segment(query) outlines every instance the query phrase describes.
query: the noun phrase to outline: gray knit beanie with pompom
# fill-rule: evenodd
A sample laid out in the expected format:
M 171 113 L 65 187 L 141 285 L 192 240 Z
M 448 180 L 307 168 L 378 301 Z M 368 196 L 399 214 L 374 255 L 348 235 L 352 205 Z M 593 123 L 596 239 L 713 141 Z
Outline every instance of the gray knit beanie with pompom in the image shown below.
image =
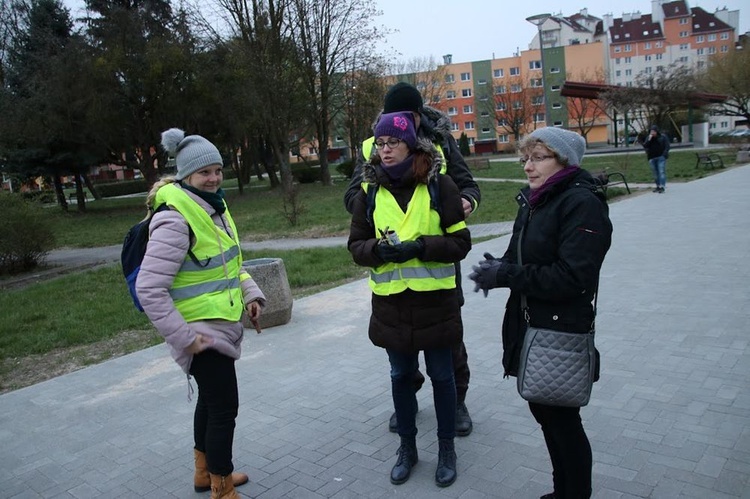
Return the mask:
M 176 161 L 177 172 L 176 179 L 181 181 L 197 171 L 209 166 L 218 164 L 223 166 L 223 159 L 218 149 L 210 141 L 199 135 L 193 135 L 185 136 L 185 132 L 178 128 L 172 128 L 162 132 L 161 141 L 162 146 L 170 157 L 174 157 Z

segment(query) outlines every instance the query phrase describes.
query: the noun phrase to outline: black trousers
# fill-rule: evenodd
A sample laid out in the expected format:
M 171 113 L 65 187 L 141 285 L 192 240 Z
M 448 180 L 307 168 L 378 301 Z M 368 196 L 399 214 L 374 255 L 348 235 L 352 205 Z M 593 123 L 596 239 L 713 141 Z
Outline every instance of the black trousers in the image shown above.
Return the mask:
M 198 387 L 198 396 L 194 416 L 194 437 L 195 449 L 206 454 L 207 468 L 210 473 L 226 476 L 232 473 L 234 469 L 232 461 L 232 452 L 235 423 L 239 405 L 237 380 L 234 360 L 213 350 L 209 349 L 194 356 L 189 373 L 195 378 Z
M 553 479 L 555 499 L 589 499 L 592 492 L 591 482 L 592 470 L 592 453 L 589 441 L 583 428 L 580 416 L 580 408 L 549 406 L 529 402 L 529 406 L 532 414 L 542 429 L 553 468 Z
M 457 404 L 464 404 L 468 389 L 470 376 L 470 372 L 468 364 L 468 355 L 464 343 L 462 342 L 451 349 L 457 398 Z M 418 370 L 414 373 L 414 381 L 415 391 L 419 390 L 425 381 L 424 375 Z

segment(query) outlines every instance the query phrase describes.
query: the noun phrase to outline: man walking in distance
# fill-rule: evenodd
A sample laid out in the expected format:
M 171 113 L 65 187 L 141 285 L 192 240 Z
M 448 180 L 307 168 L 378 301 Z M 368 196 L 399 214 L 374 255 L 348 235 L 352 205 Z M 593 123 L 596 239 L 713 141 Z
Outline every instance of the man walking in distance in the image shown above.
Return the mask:
M 647 156 L 655 181 L 656 187 L 652 192 L 660 193 L 664 193 L 666 182 L 666 160 L 668 159 L 670 144 L 668 137 L 664 134 L 660 133 L 659 129 L 656 125 L 652 125 L 648 136 L 642 144 L 646 152 Z
M 439 110 L 424 105 L 420 92 L 413 86 L 402 81 L 392 86 L 385 95 L 383 113 L 404 112 L 413 112 L 417 132 L 417 136 L 427 138 L 433 142 L 445 160 L 441 173 L 449 175 L 459 188 L 463 203 L 464 213 L 467 218 L 478 207 L 480 200 L 480 191 L 467 165 L 460 152 L 456 141 L 450 131 L 450 118 Z M 462 341 L 452 352 L 457 397 L 456 434 L 460 436 L 467 436 L 472 432 L 473 424 L 465 402 L 470 376 L 467 351 Z M 362 166 L 375 151 L 374 138 L 370 137 L 362 143 L 362 152 L 357 158 L 351 182 L 344 196 L 345 208 L 352 214 L 355 196 L 361 188 L 361 178 Z M 460 263 L 456 263 L 457 290 L 461 306 L 464 301 L 461 285 Z M 423 374 L 417 370 L 414 381 L 417 390 L 421 387 L 425 379 Z M 394 411 L 389 422 L 389 431 L 397 432 L 397 419 Z

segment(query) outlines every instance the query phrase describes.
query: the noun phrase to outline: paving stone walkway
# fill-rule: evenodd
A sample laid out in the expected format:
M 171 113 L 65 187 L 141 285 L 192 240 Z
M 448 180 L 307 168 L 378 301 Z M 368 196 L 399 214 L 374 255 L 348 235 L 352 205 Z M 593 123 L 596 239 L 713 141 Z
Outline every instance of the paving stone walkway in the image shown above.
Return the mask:
M 602 272 L 596 336 L 604 367 L 590 404 L 582 412 L 594 452 L 594 497 L 604 499 L 635 498 L 750 498 L 750 165 L 684 184 L 669 184 L 666 193 L 637 195 L 610 205 L 615 237 Z M 391 409 L 387 356 L 366 339 L 370 295 L 365 281 L 359 281 L 295 301 L 291 323 L 268 329 L 259 337 L 249 330 L 238 367 L 241 404 L 235 439 L 235 466 L 251 476 L 251 483 L 238 489 L 245 498 L 536 498 L 551 491 L 551 470 L 541 433 L 511 380 L 503 380 L 499 331 L 507 290 L 494 290 L 486 300 L 465 281 L 464 321 L 472 378 L 467 400 L 476 427 L 470 436 L 457 439 L 459 478 L 449 489 L 438 489 L 433 482 L 437 451 L 431 389 L 427 385 L 419 392 L 418 437 L 420 460 L 407 484 L 392 486 L 387 478 L 398 446 L 398 437 L 386 430 Z M 161 345 L 0 396 L 0 498 L 207 498 L 192 491 L 192 410 L 185 378 Z M 485 251 L 501 253 L 509 243 L 507 235 L 477 244 L 464 264 L 464 276 Z

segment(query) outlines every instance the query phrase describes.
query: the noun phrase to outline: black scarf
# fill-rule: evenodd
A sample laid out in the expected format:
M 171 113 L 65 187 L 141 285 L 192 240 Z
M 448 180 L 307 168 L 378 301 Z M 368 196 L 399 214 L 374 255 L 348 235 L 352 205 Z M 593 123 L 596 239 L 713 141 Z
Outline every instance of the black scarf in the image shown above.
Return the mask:
M 226 205 L 224 201 L 225 195 L 223 189 L 219 188 L 216 193 L 199 190 L 181 181 L 180 185 L 185 189 L 200 197 L 202 199 L 211 205 L 218 214 L 223 214 L 226 209 Z

